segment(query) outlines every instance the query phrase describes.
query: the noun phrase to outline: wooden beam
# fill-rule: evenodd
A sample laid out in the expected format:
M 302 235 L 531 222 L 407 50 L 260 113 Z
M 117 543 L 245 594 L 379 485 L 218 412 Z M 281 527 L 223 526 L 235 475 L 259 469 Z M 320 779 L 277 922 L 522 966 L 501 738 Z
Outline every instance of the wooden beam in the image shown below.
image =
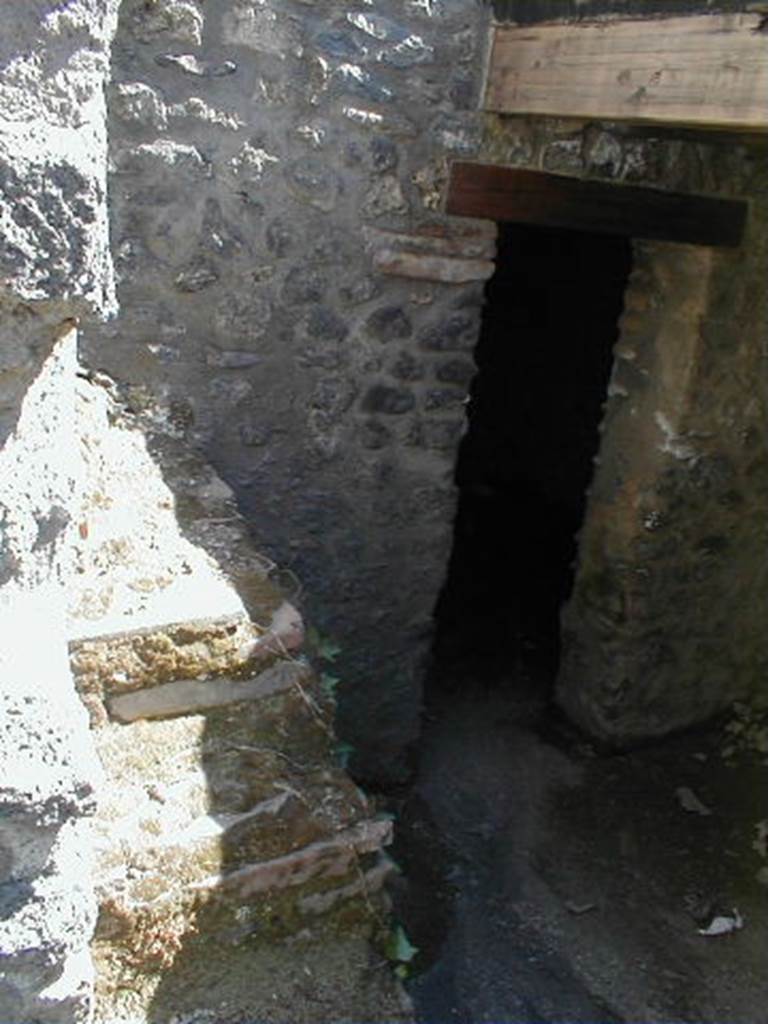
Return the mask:
M 575 178 L 529 170 L 458 161 L 451 166 L 446 209 L 450 214 L 644 238 L 714 246 L 737 246 L 742 238 L 748 207 L 746 201 L 720 199 L 668 192 L 656 189 Z
M 757 13 L 712 15 L 524 26 L 499 26 L 495 28 L 484 104 L 486 111 L 711 127 L 751 131 L 768 131 L 768 34 L 764 28 L 765 16 Z

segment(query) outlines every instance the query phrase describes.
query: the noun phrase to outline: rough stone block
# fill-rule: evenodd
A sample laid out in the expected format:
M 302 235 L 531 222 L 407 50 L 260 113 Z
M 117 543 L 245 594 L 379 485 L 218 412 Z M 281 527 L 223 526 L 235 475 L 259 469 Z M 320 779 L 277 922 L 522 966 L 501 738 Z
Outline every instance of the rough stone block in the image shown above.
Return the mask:
M 106 117 L 103 88 L 108 75 L 110 39 L 115 27 L 118 0 L 74 0 L 63 9 L 60 4 L 43 0 L 34 6 L 23 4 L 5 8 L 0 83 L 0 174 L 4 180 L 0 198 L 0 287 L 27 301 L 64 299 L 73 305 L 62 317 L 89 309 L 104 313 L 114 311 L 114 285 L 109 251 L 106 203 Z
M 222 25 L 222 39 L 225 44 L 245 46 L 260 53 L 274 54 L 284 60 L 288 54 L 301 55 L 301 38 L 299 25 L 295 19 L 282 12 L 278 12 L 267 5 L 254 4 L 246 1 L 236 3 L 225 14 Z
M 204 60 L 193 54 L 183 54 L 165 53 L 156 55 L 155 62 L 159 67 L 171 68 L 187 75 L 200 78 L 222 78 L 235 74 L 238 70 L 236 62 L 229 60 L 219 62 Z
M 364 199 L 362 209 L 364 216 L 375 219 L 386 215 L 402 215 L 408 211 L 408 203 L 403 193 L 399 180 L 393 175 L 384 175 L 373 182 Z
M 202 41 L 204 17 L 198 3 L 193 0 L 156 0 L 151 5 L 143 4 L 133 15 L 133 28 L 136 36 L 140 41 L 148 43 L 172 40 L 199 46 Z

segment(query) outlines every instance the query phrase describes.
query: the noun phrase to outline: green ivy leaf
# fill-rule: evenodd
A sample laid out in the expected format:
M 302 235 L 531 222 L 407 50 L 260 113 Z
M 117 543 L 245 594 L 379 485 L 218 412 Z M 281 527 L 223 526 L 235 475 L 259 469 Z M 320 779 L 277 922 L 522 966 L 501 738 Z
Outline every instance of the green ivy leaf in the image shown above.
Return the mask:
M 330 698 L 334 698 L 340 679 L 332 674 L 326 673 L 321 673 L 320 678 L 321 687 L 325 695 Z
M 420 950 L 411 943 L 402 925 L 397 925 L 390 935 L 387 943 L 386 954 L 389 959 L 402 965 L 409 964 Z
M 335 753 L 338 761 L 342 769 L 346 770 L 351 756 L 354 751 L 354 747 L 350 744 L 346 743 L 338 743 L 335 748 Z
M 307 639 L 311 647 L 315 649 L 319 658 L 325 661 L 334 662 L 343 649 L 335 641 L 328 637 L 323 636 L 315 627 L 310 627 L 307 632 Z
M 332 662 L 336 660 L 342 649 L 339 645 L 329 638 L 321 638 L 318 648 L 318 654 L 321 659 L 325 661 Z

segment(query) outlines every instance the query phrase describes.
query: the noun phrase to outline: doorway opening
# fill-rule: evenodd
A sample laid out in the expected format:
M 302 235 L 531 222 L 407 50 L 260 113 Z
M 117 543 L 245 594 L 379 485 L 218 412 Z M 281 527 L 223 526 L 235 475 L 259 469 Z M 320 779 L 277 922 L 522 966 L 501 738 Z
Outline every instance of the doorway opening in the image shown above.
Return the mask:
M 630 240 L 625 237 L 511 223 L 500 225 L 497 269 L 488 286 L 480 338 L 475 353 L 477 373 L 470 389 L 467 432 L 460 446 L 455 473 L 459 494 L 453 545 L 446 580 L 435 609 L 435 679 L 454 678 L 457 665 L 486 675 L 488 682 L 519 667 L 548 689 L 554 680 L 559 661 L 559 611 L 572 589 L 577 543 L 599 440 L 599 431 L 632 256 Z

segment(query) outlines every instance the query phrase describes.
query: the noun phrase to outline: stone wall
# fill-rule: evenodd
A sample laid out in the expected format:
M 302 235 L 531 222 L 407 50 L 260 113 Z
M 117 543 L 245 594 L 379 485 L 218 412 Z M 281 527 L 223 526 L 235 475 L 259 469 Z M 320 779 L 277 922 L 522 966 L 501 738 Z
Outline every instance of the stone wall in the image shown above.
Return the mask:
M 176 422 L 143 405 L 138 416 L 124 409 L 106 377 L 85 372 L 78 360 L 78 325 L 114 313 L 115 299 L 107 233 L 105 79 L 118 4 L 93 0 L 41 1 L 5 10 L 0 79 L 0 226 L 0 701 L 3 707 L 0 791 L 0 1019 L 15 1024 L 90 1021 L 168 1021 L 184 1006 L 193 1014 L 237 999 L 240 1015 L 273 1011 L 272 996 L 282 986 L 289 1015 L 297 994 L 293 950 L 274 941 L 301 933 L 307 946 L 318 949 L 329 933 L 356 965 L 336 996 L 365 1017 L 367 997 L 395 1019 L 408 1017 L 390 973 L 366 981 L 371 932 L 386 927 L 386 908 L 379 893 L 390 866 L 381 852 L 392 830 L 346 776 L 336 753 L 329 689 L 302 657 L 303 622 L 270 579 L 275 564 L 253 549 L 227 486 L 174 436 Z M 258 977 L 254 947 L 260 943 L 270 965 Z
M 89 1018 L 93 975 L 88 946 L 96 915 L 88 838 L 99 772 L 85 713 L 75 693 L 67 661 L 64 609 L 79 498 L 77 451 L 73 441 L 76 352 L 75 316 L 108 313 L 114 302 L 108 244 L 106 202 L 106 128 L 103 86 L 108 70 L 108 46 L 116 18 L 117 0 L 74 0 L 66 5 L 41 1 L 4 7 L 0 59 L 0 606 L 0 691 L 3 707 L 3 734 L 0 749 L 0 893 L 0 1020 L 70 1022 Z
M 489 8 L 473 0 L 393 0 L 375 5 L 229 0 L 215 5 L 167 0 L 150 3 L 125 0 L 114 52 L 114 79 L 110 94 L 113 239 L 123 314 L 108 327 L 88 330 L 86 359 L 118 380 L 130 405 L 153 409 L 157 423 L 202 450 L 234 490 L 259 546 L 287 569 L 312 622 L 341 647 L 339 729 L 355 749 L 352 762 L 358 774 L 383 780 L 403 777 L 404 750 L 417 736 L 420 664 L 427 647 L 431 613 L 446 568 L 453 510 L 452 470 L 472 364 L 484 280 L 492 271 L 493 231 L 480 225 L 452 226 L 439 211 L 447 158 L 475 153 L 482 132 L 477 107 Z
M 581 541 L 575 592 L 564 614 L 564 659 L 558 688 L 559 700 L 572 717 L 598 738 L 622 744 L 704 720 L 738 699 L 761 699 L 768 653 L 764 624 L 768 610 L 765 500 L 767 483 L 765 390 L 768 343 L 766 307 L 766 149 L 757 138 L 748 145 L 628 126 L 488 115 L 480 153 L 487 161 L 686 192 L 747 198 L 751 206 L 743 245 L 731 250 L 634 241 L 635 267 L 628 291 L 602 430 L 603 436 Z
M 755 199 L 743 252 L 731 253 L 677 245 L 638 244 L 604 426 L 604 440 L 581 544 L 581 564 L 574 595 L 565 617 L 567 654 L 560 682 L 560 700 L 571 716 L 597 736 L 621 744 L 662 734 L 721 713 L 735 700 L 765 702 L 764 681 L 768 663 L 765 623 L 768 610 L 767 518 L 768 472 L 765 393 L 768 309 L 763 284 L 768 264 L 765 242 L 766 208 L 764 195 Z
M 404 777 L 407 748 L 417 735 L 420 681 L 434 603 L 444 576 L 454 507 L 452 476 L 483 298 L 483 282 L 492 271 L 494 227 L 445 217 L 441 212 L 449 160 L 467 158 L 694 192 L 754 197 L 760 194 L 759 149 L 621 126 L 488 116 L 478 112 L 491 5 L 470 0 L 393 0 L 381 5 L 229 0 L 214 9 L 192 0 L 125 1 L 114 53 L 114 80 L 110 96 L 113 235 L 123 312 L 110 326 L 88 329 L 85 350 L 89 366 L 107 369 L 132 407 L 152 414 L 156 428 L 203 451 L 231 487 L 259 545 L 287 570 L 283 578 L 321 632 L 341 647 L 339 729 L 355 749 L 352 764 L 358 775 L 381 782 Z M 754 282 L 759 274 L 757 246 L 732 256 L 728 274 Z M 557 13 L 641 13 L 641 5 L 597 2 Z M 551 4 L 497 6 L 500 17 L 552 17 Z M 733 397 L 740 391 L 736 376 L 718 376 L 718 386 Z M 743 599 L 762 608 L 754 580 Z

